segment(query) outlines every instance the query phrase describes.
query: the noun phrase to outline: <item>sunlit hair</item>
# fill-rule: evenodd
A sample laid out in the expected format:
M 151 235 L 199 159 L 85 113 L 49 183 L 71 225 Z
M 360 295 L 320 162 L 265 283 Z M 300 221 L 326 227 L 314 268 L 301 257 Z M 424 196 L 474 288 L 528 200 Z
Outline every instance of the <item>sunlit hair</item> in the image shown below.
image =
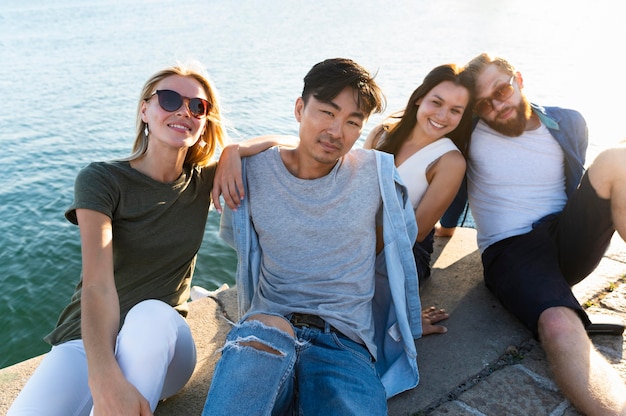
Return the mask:
M 438 85 L 445 81 L 451 82 L 455 85 L 463 87 L 470 93 L 470 98 L 458 126 L 447 135 L 457 146 L 465 154 L 465 143 L 467 143 L 470 132 L 472 115 L 472 95 L 468 80 L 456 64 L 445 64 L 435 68 L 428 73 L 420 86 L 415 89 L 411 95 L 404 110 L 392 114 L 388 119 L 400 119 L 395 123 L 384 123 L 383 127 L 386 132 L 384 139 L 377 142 L 376 149 L 396 155 L 403 143 L 410 139 L 411 133 L 417 122 L 417 113 L 419 106 L 415 103 Z
M 374 79 L 366 69 L 350 59 L 340 58 L 326 59 L 313 66 L 304 79 L 304 86 L 301 97 L 306 105 L 311 95 L 321 102 L 330 102 L 336 97 L 347 87 L 351 87 L 356 92 L 357 105 L 367 118 L 374 112 L 379 113 L 384 111 L 386 104 L 386 98 Z
M 498 67 L 502 73 L 513 76 L 516 72 L 516 69 L 506 59 L 492 55 L 488 53 L 482 53 L 475 57 L 468 62 L 463 69 L 463 72 L 466 73 L 474 96 L 477 96 L 476 83 L 478 77 L 487 66 L 492 64 Z
M 174 66 L 161 70 L 150 77 L 143 87 L 138 103 L 136 125 L 136 137 L 131 155 L 126 160 L 136 160 L 144 155 L 148 147 L 148 139 L 144 132 L 146 125 L 141 116 L 142 103 L 154 93 L 157 84 L 165 78 L 176 75 L 195 79 L 201 84 L 211 105 L 209 113 L 206 117 L 205 127 L 199 139 L 186 153 L 185 164 L 192 166 L 205 166 L 211 161 L 218 146 L 223 147 L 226 140 L 226 133 L 223 123 L 218 93 L 204 68 L 198 63 L 192 62 L 184 64 L 180 63 Z

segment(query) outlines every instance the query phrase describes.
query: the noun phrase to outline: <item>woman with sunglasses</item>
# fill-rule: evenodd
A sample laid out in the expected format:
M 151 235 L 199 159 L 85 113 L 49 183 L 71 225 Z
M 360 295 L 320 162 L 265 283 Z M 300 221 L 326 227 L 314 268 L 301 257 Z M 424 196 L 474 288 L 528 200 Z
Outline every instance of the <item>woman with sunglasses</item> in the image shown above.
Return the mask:
M 459 69 L 454 63 L 436 67 L 425 77 L 423 83 L 413 91 L 404 110 L 393 114 L 383 123 L 372 130 L 366 139 L 364 146 L 394 154 L 396 166 L 408 190 L 409 197 L 414 208 L 418 227 L 418 235 L 413 249 L 420 279 L 420 286 L 430 275 L 430 261 L 433 250 L 434 226 L 454 198 L 464 177 L 466 164 L 463 156 L 455 143 L 462 143 L 469 133 L 472 113 L 470 109 L 470 89 Z M 424 326 L 443 319 L 448 316 L 442 311 L 431 308 L 424 311 Z M 425 328 L 424 332 L 444 332 L 446 328 L 440 327 Z
M 180 65 L 157 72 L 144 85 L 138 105 L 136 138 L 131 156 L 123 160 L 91 163 L 80 172 L 75 182 L 75 200 L 65 216 L 80 227 L 82 259 L 82 275 L 70 302 L 60 315 L 56 328 L 44 339 L 53 346 L 9 410 L 9 415 L 88 415 L 93 407 L 95 415 L 151 415 L 159 400 L 173 395 L 185 385 L 194 370 L 196 359 L 195 345 L 185 319 L 195 259 L 203 237 L 210 204 L 215 165 L 213 158 L 217 146 L 224 146 L 225 134 L 216 90 L 202 69 Z

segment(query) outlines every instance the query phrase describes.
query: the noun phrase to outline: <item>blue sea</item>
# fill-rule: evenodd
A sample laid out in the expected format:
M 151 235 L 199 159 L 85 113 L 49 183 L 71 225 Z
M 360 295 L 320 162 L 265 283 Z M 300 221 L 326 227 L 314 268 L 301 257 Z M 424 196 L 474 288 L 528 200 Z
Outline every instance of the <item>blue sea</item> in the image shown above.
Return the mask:
M 197 60 L 207 67 L 221 95 L 232 141 L 267 133 L 298 133 L 292 107 L 302 88 L 302 78 L 312 65 L 328 57 L 350 57 L 371 70 L 388 95 L 388 114 L 403 107 L 409 95 L 433 66 L 450 62 L 463 63 L 484 50 L 508 56 L 523 74 L 525 91 L 533 102 L 579 109 L 588 121 L 591 141 L 590 156 L 626 137 L 623 68 L 626 61 L 623 43 L 626 33 L 619 2 L 564 0 L 373 0 L 263 0 L 188 0 L 182 3 L 163 0 L 54 0 L 3 0 L 0 9 L 0 288 L 0 368 L 46 352 L 49 347 L 42 341 L 71 295 L 81 269 L 78 228 L 65 221 L 63 213 L 72 200 L 74 178 L 79 169 L 91 161 L 113 159 L 128 155 L 132 144 L 137 100 L 144 81 L 154 72 L 177 61 Z M 210 289 L 233 282 L 235 257 L 216 235 L 218 216 L 213 210 L 210 214 L 204 242 L 199 254 L 194 284 Z M 383 116 L 371 117 L 364 136 Z

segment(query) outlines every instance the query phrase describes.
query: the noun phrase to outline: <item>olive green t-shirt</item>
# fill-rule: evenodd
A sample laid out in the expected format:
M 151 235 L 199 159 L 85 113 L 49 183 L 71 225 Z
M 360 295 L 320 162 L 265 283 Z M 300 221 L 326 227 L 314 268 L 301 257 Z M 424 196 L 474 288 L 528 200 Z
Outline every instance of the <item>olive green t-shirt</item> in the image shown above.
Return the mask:
M 128 161 L 94 162 L 81 170 L 76 178 L 74 201 L 65 214 L 66 218 L 77 225 L 76 212 L 77 208 L 93 210 L 109 216 L 112 220 L 114 276 L 120 304 L 121 326 L 126 315 L 133 306 L 146 299 L 159 299 L 175 307 L 185 317 L 187 313 L 187 302 L 197 254 L 203 237 L 211 199 L 210 195 L 215 171 L 215 163 L 203 168 L 185 167 L 180 177 L 172 183 L 164 183 L 156 181 L 132 168 Z M 43 339 L 53 345 L 80 338 L 82 275 L 69 302 L 62 312 L 55 329 Z

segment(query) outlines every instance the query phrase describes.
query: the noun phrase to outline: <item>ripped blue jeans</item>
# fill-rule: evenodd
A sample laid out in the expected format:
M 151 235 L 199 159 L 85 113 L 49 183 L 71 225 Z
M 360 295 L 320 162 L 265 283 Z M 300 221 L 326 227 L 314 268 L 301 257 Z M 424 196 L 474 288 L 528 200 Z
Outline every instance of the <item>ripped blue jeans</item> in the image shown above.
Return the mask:
M 202 415 L 387 415 L 385 391 L 370 355 L 365 347 L 340 334 L 330 332 L 328 327 L 323 331 L 313 328 L 294 328 L 296 338 L 285 332 L 256 321 L 245 321 L 236 325 L 228 334 L 221 358 L 217 364 Z M 257 341 L 270 347 L 275 353 L 265 352 L 240 342 Z

